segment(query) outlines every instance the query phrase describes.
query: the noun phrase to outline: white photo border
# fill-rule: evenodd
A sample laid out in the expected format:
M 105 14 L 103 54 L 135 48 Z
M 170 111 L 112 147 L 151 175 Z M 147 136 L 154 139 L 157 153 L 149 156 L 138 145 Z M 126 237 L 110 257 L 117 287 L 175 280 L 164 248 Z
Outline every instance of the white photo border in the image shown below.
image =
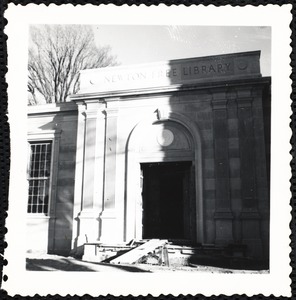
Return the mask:
M 229 5 L 217 7 L 213 6 L 167 6 L 163 4 L 149 7 L 143 5 L 137 6 L 93 5 L 75 6 L 70 4 L 58 6 L 52 4 L 48 6 L 29 4 L 21 7 L 10 3 L 4 17 L 9 21 L 5 31 L 8 37 L 8 72 L 6 78 L 8 85 L 8 112 L 11 140 L 11 155 L 8 216 L 6 224 L 8 232 L 5 238 L 9 245 L 4 254 L 8 262 L 2 273 L 8 276 L 8 280 L 2 283 L 2 288 L 12 296 L 17 294 L 25 296 L 56 294 L 63 296 L 88 294 L 94 296 L 111 294 L 115 296 L 140 295 L 189 295 L 202 294 L 206 296 L 244 294 L 248 296 L 259 295 L 291 296 L 290 261 L 290 237 L 291 205 L 290 180 L 291 176 L 290 163 L 292 156 L 288 153 L 291 149 L 290 140 L 292 133 L 290 128 L 291 104 L 290 55 L 292 50 L 289 45 L 291 32 L 289 27 L 292 17 L 290 4 L 279 6 L 275 5 L 235 7 Z M 252 274 L 170 273 L 162 274 L 75 272 L 45 272 L 25 271 L 25 251 L 24 247 L 26 206 L 23 195 L 26 195 L 26 167 L 27 153 L 23 150 L 27 142 L 27 126 L 26 128 L 28 31 L 30 24 L 78 24 L 173 25 L 236 26 L 272 26 L 272 75 L 271 175 L 270 274 Z

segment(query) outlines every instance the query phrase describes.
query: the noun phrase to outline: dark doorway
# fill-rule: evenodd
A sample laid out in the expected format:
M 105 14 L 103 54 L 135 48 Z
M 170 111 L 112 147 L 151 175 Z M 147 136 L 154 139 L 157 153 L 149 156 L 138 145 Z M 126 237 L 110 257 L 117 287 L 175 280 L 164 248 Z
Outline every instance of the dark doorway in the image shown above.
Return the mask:
M 141 164 L 143 179 L 142 195 L 143 199 L 143 239 L 156 238 L 190 240 L 192 236 L 192 205 L 191 178 L 192 162 L 173 162 L 165 163 L 147 163 Z

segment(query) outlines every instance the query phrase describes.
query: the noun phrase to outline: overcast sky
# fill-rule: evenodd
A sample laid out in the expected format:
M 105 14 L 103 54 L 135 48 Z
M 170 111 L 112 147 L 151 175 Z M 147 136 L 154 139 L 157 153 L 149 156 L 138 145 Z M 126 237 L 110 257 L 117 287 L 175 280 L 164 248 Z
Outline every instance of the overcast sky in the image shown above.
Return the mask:
M 175 26 L 147 26 L 143 25 L 137 26 L 121 25 L 101 25 L 99 26 L 93 26 L 97 45 L 110 45 L 112 49 L 112 54 L 117 55 L 117 61 L 122 65 L 153 62 L 175 59 L 213 55 L 248 51 L 261 50 L 261 72 L 263 76 L 270 76 L 271 72 L 270 60 L 271 50 L 271 27 L 241 27 Z

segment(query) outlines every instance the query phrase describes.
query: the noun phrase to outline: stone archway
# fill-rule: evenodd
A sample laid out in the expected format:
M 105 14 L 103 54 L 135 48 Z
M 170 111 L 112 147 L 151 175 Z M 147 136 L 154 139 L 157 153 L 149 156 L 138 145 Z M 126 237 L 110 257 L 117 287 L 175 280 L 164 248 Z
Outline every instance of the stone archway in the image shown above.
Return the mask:
M 196 223 L 196 233 L 195 242 L 204 243 L 203 201 L 202 166 L 202 150 L 201 137 L 197 125 L 187 117 L 179 113 L 157 110 L 154 114 L 150 114 L 147 118 L 135 125 L 128 138 L 126 149 L 126 178 L 125 203 L 125 240 L 127 241 L 134 238 L 138 239 L 142 239 L 142 209 L 141 184 L 140 173 L 141 175 L 140 163 L 147 162 L 163 162 L 184 160 L 191 161 L 195 168 L 195 174 L 194 183 L 195 187 Z M 147 134 L 151 134 L 152 125 L 163 124 L 177 127 L 184 135 L 184 139 L 188 139 L 188 149 L 185 149 L 186 153 L 182 149 L 182 156 L 170 153 L 162 148 L 155 152 L 155 149 L 151 152 L 146 151 L 142 152 L 141 145 L 142 137 L 147 138 Z

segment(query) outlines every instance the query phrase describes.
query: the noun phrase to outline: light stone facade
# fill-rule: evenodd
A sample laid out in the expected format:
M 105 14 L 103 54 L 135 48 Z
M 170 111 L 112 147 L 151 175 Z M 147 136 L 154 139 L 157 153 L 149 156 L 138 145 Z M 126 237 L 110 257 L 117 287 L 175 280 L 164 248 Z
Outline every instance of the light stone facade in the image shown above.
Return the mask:
M 81 71 L 81 91 L 70 98 L 72 102 L 29 107 L 29 140 L 48 134 L 54 142 L 50 195 L 50 210 L 47 216 L 28 214 L 28 249 L 60 254 L 78 253 L 85 243 L 123 243 L 131 240 L 156 237 L 187 240 L 194 244 L 228 247 L 246 247 L 246 256 L 256 258 L 268 258 L 269 248 L 269 176 L 270 130 L 270 78 L 263 78 L 260 73 L 260 51 L 178 60 L 160 63 Z

